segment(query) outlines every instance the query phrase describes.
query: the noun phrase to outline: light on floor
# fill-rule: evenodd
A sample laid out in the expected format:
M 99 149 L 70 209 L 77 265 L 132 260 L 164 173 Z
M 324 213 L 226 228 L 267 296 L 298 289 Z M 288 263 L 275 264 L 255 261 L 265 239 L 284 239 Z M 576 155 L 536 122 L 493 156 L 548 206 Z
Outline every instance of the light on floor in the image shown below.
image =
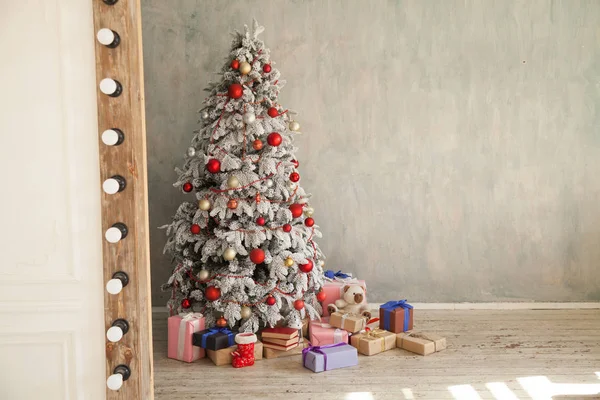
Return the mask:
M 408 400 L 414 400 L 414 396 L 412 390 L 409 388 L 403 388 L 402 390 L 402 394 L 403 394 L 405 399 Z
M 371 392 L 350 392 L 352 393 L 347 393 L 345 397 L 345 400 L 374 400 L 373 396 Z
M 501 382 L 491 382 L 486 384 L 487 388 L 497 400 L 519 400 L 517 396 L 511 391 L 505 383 Z
M 481 400 L 481 397 L 477 393 L 475 389 L 470 385 L 457 385 L 448 387 L 448 389 L 451 393 L 454 398 L 458 400 Z
M 600 394 L 600 384 L 584 384 L 562 383 L 552 383 L 546 376 L 536 376 L 534 377 L 517 378 L 518 381 L 531 398 L 533 400 L 551 400 L 552 396 L 569 395 L 591 395 Z

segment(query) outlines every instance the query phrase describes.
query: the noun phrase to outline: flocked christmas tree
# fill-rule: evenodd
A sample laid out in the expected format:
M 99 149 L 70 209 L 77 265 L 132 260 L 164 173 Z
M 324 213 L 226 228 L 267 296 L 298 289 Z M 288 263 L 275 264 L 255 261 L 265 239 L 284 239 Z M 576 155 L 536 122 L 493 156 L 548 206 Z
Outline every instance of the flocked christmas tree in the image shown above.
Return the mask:
M 230 327 L 237 327 L 242 331 L 253 331 L 282 322 L 286 325 L 298 327 L 303 317 L 321 315 L 323 274 L 322 267 L 324 257 L 314 239 L 321 236 L 312 217 L 313 209 L 308 205 L 309 196 L 301 187 L 293 141 L 301 126 L 290 117 L 292 113 L 278 103 L 278 94 L 285 83 L 271 61 L 269 51 L 257 37 L 264 29 L 254 21 L 253 28 L 234 34 L 232 49 L 221 72 L 220 82 L 210 84 L 201 114 L 201 127 L 195 133 L 182 169 L 176 169 L 179 178 L 174 185 L 195 198 L 180 205 L 170 225 L 166 226 L 168 239 L 164 250 L 172 255 L 175 265 L 172 275 L 162 288 L 173 292 L 168 306 L 174 311 L 196 311 L 205 314 L 207 327 L 226 323 L 218 316 L 222 315 Z

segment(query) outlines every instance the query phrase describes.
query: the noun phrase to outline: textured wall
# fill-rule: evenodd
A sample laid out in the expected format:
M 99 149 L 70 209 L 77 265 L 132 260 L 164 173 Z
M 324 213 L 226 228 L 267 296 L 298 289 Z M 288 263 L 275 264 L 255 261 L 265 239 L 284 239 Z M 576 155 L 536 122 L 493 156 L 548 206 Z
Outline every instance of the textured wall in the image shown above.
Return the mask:
M 229 51 L 229 31 L 241 28 L 255 17 L 267 28 L 263 37 L 288 84 L 280 96 L 283 104 L 299 111 L 304 134 L 298 141 L 303 186 L 314 195 L 315 217 L 325 237 L 320 241 L 330 268 L 352 271 L 369 281 L 371 301 L 405 297 L 415 301 L 444 302 L 473 301 L 600 301 L 600 46 L 600 1 L 453 1 L 235 1 L 143 0 L 151 224 L 154 228 L 167 222 L 183 198 L 171 185 L 194 131 L 205 88 Z M 151 230 L 154 301 L 160 306 L 168 296 L 157 289 L 170 273 L 169 260 L 162 255 L 163 231 Z

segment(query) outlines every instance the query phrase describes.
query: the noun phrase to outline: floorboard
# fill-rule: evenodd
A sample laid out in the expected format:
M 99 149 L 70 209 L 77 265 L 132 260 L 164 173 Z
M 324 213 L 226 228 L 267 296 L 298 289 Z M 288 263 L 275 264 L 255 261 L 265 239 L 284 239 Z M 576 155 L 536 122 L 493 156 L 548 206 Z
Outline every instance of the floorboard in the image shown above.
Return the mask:
M 310 399 L 321 400 L 484 399 L 600 399 L 600 310 L 415 310 L 415 328 L 441 334 L 447 338 L 448 350 L 424 357 L 397 349 L 371 357 L 359 356 L 359 366 L 316 374 L 302 367 L 300 356 L 257 361 L 254 367 L 237 370 L 229 366 L 216 367 L 207 359 L 188 364 L 166 358 L 166 313 L 154 313 L 154 349 L 156 400 L 201 399 Z

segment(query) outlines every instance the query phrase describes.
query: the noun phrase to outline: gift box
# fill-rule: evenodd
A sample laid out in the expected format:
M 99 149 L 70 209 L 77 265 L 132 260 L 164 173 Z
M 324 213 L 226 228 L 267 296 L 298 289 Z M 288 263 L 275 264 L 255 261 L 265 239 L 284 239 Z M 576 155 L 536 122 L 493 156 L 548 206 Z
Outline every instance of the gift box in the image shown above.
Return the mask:
M 336 312 L 330 315 L 329 323 L 331 326 L 345 330 L 351 333 L 355 333 L 365 329 L 366 320 L 363 316 L 359 315 L 352 314 L 340 312 Z
M 315 346 L 321 346 L 331 344 L 344 343 L 348 343 L 348 332 L 344 330 L 337 328 L 331 326 L 328 322 L 324 321 L 311 321 L 310 328 L 310 343 Z
M 398 301 L 390 301 L 382 305 L 379 310 L 380 328 L 391 332 L 398 333 L 407 331 L 413 329 L 413 307 L 404 300 Z
M 427 355 L 446 349 L 446 339 L 439 335 L 431 333 L 416 332 L 397 333 L 397 347 L 422 355 Z
M 346 343 L 339 343 L 325 346 L 310 346 L 302 350 L 303 358 L 303 366 L 315 372 L 320 372 L 358 365 L 358 355 L 356 349 Z
M 379 329 L 380 327 L 380 319 L 378 318 L 372 318 L 366 322 L 366 328 L 364 329 L 368 328 L 372 330 Z
M 193 333 L 201 331 L 205 328 L 205 319 L 202 314 L 198 313 L 187 313 L 189 314 L 172 316 L 168 318 L 168 357 L 174 359 L 186 362 L 192 362 L 201 358 L 205 357 L 205 350 L 201 348 L 193 346 Z
M 351 336 L 351 345 L 357 349 L 359 353 L 368 356 L 378 354 L 382 352 L 396 348 L 397 340 L 396 334 L 380 329 L 377 329 L 355 334 Z
M 279 350 L 267 347 L 263 345 L 264 349 L 263 354 L 265 359 L 269 359 L 283 357 L 298 355 L 302 354 L 302 350 L 306 342 L 304 342 L 289 350 Z
M 232 361 L 232 357 L 231 353 L 237 351 L 237 345 L 234 346 L 214 351 L 215 350 L 206 350 L 206 353 L 209 359 L 217 366 L 227 365 L 231 365 Z M 258 341 L 254 343 L 254 356 L 255 360 L 261 360 L 263 357 L 263 344 Z
M 335 301 L 343 297 L 343 291 L 345 285 L 352 284 L 358 284 L 364 288 L 366 293 L 366 281 L 353 278 L 351 274 L 345 274 L 340 271 L 336 273 L 332 271 L 326 271 L 324 276 L 328 279 L 324 284 L 322 290 L 326 296 L 325 300 L 321 304 L 323 308 L 323 316 L 330 316 L 326 306 L 336 303 Z M 366 297 L 364 301 L 366 304 Z
M 230 347 L 234 345 L 235 333 L 226 328 L 210 328 L 193 334 L 193 345 L 209 350 L 218 350 Z

